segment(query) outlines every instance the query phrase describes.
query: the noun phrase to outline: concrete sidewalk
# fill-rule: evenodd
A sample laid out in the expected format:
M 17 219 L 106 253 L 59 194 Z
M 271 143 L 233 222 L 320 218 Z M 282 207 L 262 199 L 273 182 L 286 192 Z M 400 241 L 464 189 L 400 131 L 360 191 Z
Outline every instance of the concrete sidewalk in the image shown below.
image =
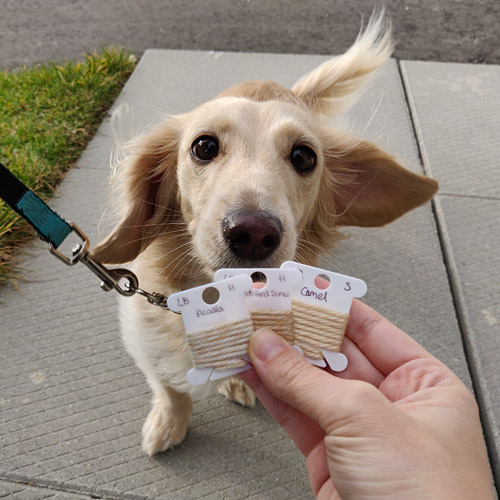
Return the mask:
M 150 459 L 140 450 L 140 428 L 148 410 L 149 391 L 144 380 L 120 345 L 114 297 L 99 290 L 97 279 L 83 266 L 67 268 L 48 253 L 45 245 L 39 241 L 31 246 L 23 262 L 29 282 L 0 290 L 0 498 L 232 499 L 273 499 L 312 498 L 301 455 L 260 405 L 250 411 L 216 396 L 197 402 L 186 442 L 173 450 Z M 441 189 L 433 204 L 421 207 L 385 229 L 350 229 L 353 237 L 343 242 L 335 253 L 322 263 L 325 267 L 366 280 L 369 292 L 364 300 L 403 328 L 455 371 L 475 391 L 481 410 L 494 475 L 499 485 L 500 333 L 499 227 L 500 199 L 500 67 L 390 60 L 366 97 L 350 114 L 354 128 L 404 159 L 416 171 L 425 171 L 440 181 Z M 245 79 L 270 79 L 287 86 L 328 57 L 319 56 L 147 50 L 116 103 L 134 106 L 137 131 L 161 119 L 162 114 L 188 111 L 230 85 Z M 74 220 L 96 243 L 97 224 L 105 207 L 111 143 L 109 125 L 106 121 L 80 160 L 79 167 L 69 174 L 52 206 L 68 220 Z

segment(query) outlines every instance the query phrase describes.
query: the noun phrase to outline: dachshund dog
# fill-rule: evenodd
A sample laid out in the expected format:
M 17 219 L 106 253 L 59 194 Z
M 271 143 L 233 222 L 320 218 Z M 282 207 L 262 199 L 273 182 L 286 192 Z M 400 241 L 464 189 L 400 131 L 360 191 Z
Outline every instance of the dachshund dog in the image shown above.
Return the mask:
M 376 72 L 390 57 L 392 50 L 390 29 L 382 13 L 373 17 L 364 31 L 348 51 L 326 62 L 299 80 L 290 90 L 272 82 L 252 81 L 235 85 L 192 111 L 168 118 L 154 129 L 133 142 L 120 169 L 121 218 L 109 236 L 94 249 L 92 257 L 108 265 L 132 262 L 143 287 L 166 295 L 212 281 L 214 272 L 221 267 L 278 267 L 288 259 L 315 266 L 319 253 L 330 251 L 341 238 L 340 227 L 348 225 L 369 227 L 382 226 L 429 200 L 438 188 L 437 181 L 406 171 L 395 158 L 375 145 L 335 129 L 325 118 L 343 113 L 356 102 Z M 140 298 L 133 297 L 120 300 L 121 330 L 126 348 L 145 375 L 153 394 L 152 407 L 143 427 L 143 450 L 150 455 L 166 450 L 184 440 L 193 406 L 191 389 L 185 376 L 192 363 L 180 317 L 148 304 Z M 243 405 L 252 406 L 256 397 L 238 377 L 231 377 L 220 383 L 219 392 Z

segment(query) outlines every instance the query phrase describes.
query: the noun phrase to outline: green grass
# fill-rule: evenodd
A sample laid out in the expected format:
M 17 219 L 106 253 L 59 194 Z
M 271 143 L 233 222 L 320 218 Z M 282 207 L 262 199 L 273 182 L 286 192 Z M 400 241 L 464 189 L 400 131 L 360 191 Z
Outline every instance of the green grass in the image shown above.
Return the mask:
M 42 199 L 50 198 L 66 172 L 73 166 L 93 135 L 135 66 L 135 59 L 123 50 L 111 48 L 87 55 L 83 62 L 71 62 L 63 65 L 49 64 L 27 69 L 0 72 L 0 161 L 12 171 L 29 187 L 35 190 Z M 15 265 L 15 253 L 35 232 L 0 199 L 0 285 L 19 275 Z

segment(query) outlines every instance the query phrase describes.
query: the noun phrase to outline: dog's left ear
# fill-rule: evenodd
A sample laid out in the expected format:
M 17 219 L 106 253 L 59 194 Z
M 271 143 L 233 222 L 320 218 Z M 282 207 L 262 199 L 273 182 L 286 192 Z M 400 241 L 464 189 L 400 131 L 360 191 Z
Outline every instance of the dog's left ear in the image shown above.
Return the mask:
M 378 14 L 374 13 L 367 26 L 347 52 L 327 61 L 303 77 L 291 88 L 292 92 L 314 112 L 335 115 L 346 111 L 356 103 L 378 70 L 390 58 L 393 48 L 390 22 L 386 20 L 383 8 Z
M 321 189 L 328 189 L 330 193 L 322 195 L 333 201 L 335 214 L 334 225 L 351 225 L 367 227 L 379 227 L 391 222 L 405 213 L 429 200 L 438 189 L 438 183 L 433 179 L 410 172 L 401 166 L 395 158 L 371 142 L 353 140 L 350 144 L 342 139 L 331 137 L 331 143 L 324 153 L 325 163 L 325 178 Z

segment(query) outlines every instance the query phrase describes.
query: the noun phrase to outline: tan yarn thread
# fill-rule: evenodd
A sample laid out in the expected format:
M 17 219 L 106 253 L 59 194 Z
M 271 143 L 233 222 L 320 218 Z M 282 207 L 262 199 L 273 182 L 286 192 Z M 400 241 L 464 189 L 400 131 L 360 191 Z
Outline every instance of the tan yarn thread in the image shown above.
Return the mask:
M 294 344 L 300 346 L 303 351 L 305 356 L 312 359 L 320 359 L 324 357 L 318 348 L 323 348 L 332 351 L 339 352 L 341 347 L 349 317 L 349 313 L 344 313 L 333 311 L 324 307 L 318 306 L 298 300 L 292 300 L 293 312 Z
M 293 316 L 291 310 L 258 310 L 250 312 L 255 330 L 264 327 L 271 329 L 289 343 L 293 344 Z
M 186 333 L 187 340 L 193 357 L 194 366 L 197 368 L 212 367 L 218 370 L 236 368 L 246 365 L 246 361 L 242 359 L 237 359 L 247 354 L 248 348 L 248 344 L 250 337 L 253 332 L 253 326 L 251 318 L 245 318 L 245 319 L 214 326 L 205 330 Z

